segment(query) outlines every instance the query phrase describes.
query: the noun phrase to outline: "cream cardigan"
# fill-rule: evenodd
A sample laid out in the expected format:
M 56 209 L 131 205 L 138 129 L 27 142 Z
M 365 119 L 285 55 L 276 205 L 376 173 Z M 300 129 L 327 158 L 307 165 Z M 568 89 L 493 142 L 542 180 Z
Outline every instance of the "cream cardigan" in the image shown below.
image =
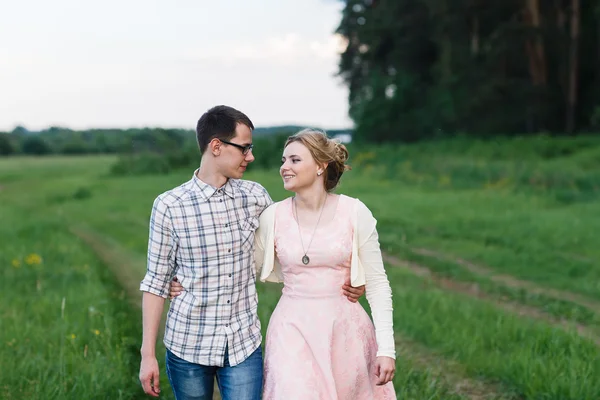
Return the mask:
M 370 306 L 375 327 L 378 347 L 377 356 L 396 357 L 393 327 L 393 311 L 390 285 L 384 267 L 376 227 L 377 222 L 368 208 L 359 199 L 350 199 L 354 202 L 353 224 L 354 232 L 351 265 L 351 285 L 355 287 L 366 284 L 366 297 Z M 276 209 L 280 203 L 274 203 L 261 213 L 259 227 L 255 236 L 255 257 L 257 273 L 261 281 L 278 282 L 284 282 L 280 264 L 275 256 L 274 233 Z

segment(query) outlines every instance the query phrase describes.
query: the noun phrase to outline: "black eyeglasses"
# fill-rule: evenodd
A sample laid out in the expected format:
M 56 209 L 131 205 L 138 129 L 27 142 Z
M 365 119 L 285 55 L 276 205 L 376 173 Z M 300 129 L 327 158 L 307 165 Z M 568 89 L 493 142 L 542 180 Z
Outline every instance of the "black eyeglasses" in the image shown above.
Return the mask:
M 245 145 L 245 146 L 220 139 L 219 140 L 224 143 L 235 147 L 241 150 L 243 155 L 247 155 L 253 148 L 253 144 Z

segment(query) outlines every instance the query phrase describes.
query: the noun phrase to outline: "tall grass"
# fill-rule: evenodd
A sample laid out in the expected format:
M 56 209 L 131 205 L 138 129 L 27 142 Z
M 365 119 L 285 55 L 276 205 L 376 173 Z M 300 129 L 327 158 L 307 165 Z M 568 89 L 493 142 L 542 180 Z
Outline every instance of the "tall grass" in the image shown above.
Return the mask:
M 136 373 L 140 334 L 139 313 L 133 311 L 124 293 L 104 267 L 86 247 L 70 234 L 55 216 L 27 215 L 17 208 L 0 207 L 0 261 L 2 276 L 0 280 L 2 327 L 0 331 L 0 363 L 4 366 L 2 376 L 2 399 L 131 399 L 139 395 Z
M 473 375 L 497 380 L 527 399 L 594 400 L 600 393 L 600 349 L 591 342 L 581 338 L 575 333 L 568 333 L 541 323 L 535 323 L 524 318 L 503 312 L 490 305 L 481 303 L 460 295 L 451 294 L 427 287 L 423 280 L 391 268 L 388 272 L 395 283 L 394 302 L 396 329 L 417 340 L 463 363 Z
M 488 141 L 460 139 L 422 143 L 405 146 L 350 146 L 351 164 L 359 170 L 418 187 L 445 190 L 494 190 L 547 196 L 563 204 L 596 200 L 600 195 L 600 138 L 593 136 L 556 139 L 558 138 L 534 137 L 492 140 Z

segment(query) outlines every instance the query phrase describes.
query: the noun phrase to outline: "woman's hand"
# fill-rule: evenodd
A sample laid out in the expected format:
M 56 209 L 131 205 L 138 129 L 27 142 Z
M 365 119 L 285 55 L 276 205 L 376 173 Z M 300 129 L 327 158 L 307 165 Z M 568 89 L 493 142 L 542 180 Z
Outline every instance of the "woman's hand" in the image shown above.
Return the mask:
M 393 379 L 395 372 L 395 359 L 385 356 L 381 356 L 376 358 L 375 370 L 375 374 L 377 377 L 376 381 L 377 385 L 383 385 L 389 382 Z
M 181 293 L 184 289 L 182 285 L 178 282 L 177 277 L 174 277 L 170 284 L 169 291 L 169 299 L 171 300 L 181 294 Z

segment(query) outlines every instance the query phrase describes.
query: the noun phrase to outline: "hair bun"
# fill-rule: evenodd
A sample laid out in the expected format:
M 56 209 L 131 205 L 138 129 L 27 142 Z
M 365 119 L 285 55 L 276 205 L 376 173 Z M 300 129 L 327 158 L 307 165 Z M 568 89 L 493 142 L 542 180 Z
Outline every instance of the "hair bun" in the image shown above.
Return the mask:
M 346 163 L 349 157 L 349 153 L 345 145 L 341 143 L 338 139 L 329 139 L 333 142 L 335 151 L 335 162 L 338 163 L 341 168 L 346 171 L 352 169 Z

